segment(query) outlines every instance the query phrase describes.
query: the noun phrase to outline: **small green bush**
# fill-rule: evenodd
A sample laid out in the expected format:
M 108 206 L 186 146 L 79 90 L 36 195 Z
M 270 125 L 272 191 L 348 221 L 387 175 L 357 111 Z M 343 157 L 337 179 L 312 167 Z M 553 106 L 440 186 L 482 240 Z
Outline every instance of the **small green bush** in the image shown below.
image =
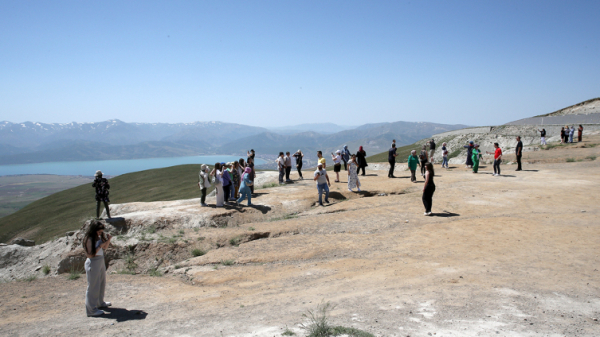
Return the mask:
M 31 282 L 37 279 L 37 276 L 35 275 L 29 275 L 31 276 L 26 277 L 23 279 L 22 280 L 26 282 Z
M 573 158 L 568 158 L 567 157 L 566 162 L 574 162 L 577 161 Z
M 294 336 L 297 334 L 295 333 L 288 328 L 286 327 L 285 331 L 282 334 L 282 336 Z
M 135 257 L 133 253 L 128 253 L 125 258 L 125 268 L 129 271 L 135 271 L 136 267 L 137 269 L 137 264 L 135 261 Z
M 128 270 L 124 269 L 117 271 L 117 274 L 134 275 L 135 275 L 135 271 Z
M 593 161 L 598 157 L 594 155 L 586 157 L 586 159 Z
M 148 272 L 149 275 L 155 277 L 159 277 L 163 276 L 162 272 L 160 271 L 156 268 L 151 268 Z
M 81 277 L 81 273 L 80 271 L 73 268 L 74 269 L 71 269 L 68 276 L 67 277 L 68 280 L 76 280 L 80 278 Z
M 234 264 L 236 262 L 233 260 L 223 260 L 222 259 L 221 264 L 225 266 L 230 266 Z
M 204 250 L 196 248 L 197 249 L 193 249 L 191 253 L 195 257 L 201 256 L 206 254 L 206 252 Z
M 230 239 L 229 241 L 230 245 L 235 246 L 239 246 L 240 242 L 241 242 L 241 238 L 238 236 L 235 237 Z
M 42 272 L 44 275 L 48 275 L 50 273 L 51 269 L 51 267 L 47 264 L 42 267 Z

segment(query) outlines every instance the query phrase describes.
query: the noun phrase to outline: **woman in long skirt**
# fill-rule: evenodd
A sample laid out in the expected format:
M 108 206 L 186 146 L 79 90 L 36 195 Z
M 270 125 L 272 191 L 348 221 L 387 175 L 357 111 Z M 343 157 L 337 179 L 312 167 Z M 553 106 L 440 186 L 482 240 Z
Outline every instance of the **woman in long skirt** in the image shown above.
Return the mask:
M 358 168 L 358 164 L 356 160 L 356 155 L 352 153 L 350 162 L 348 164 L 348 190 L 352 192 L 352 188 L 357 188 L 358 191 L 361 191 L 360 187 L 361 185 L 358 177 L 358 173 L 357 168 Z
M 86 313 L 88 317 L 103 315 L 105 312 L 99 309 L 111 306 L 110 302 L 104 302 L 106 279 L 106 269 L 104 257 L 104 252 L 109 246 L 111 238 L 111 234 L 104 234 L 104 224 L 97 221 L 92 221 L 82 243 L 85 250 L 87 258 L 85 262 L 85 269 L 88 286 L 86 292 L 86 298 L 85 303 L 86 309 Z
M 223 207 L 224 205 L 225 197 L 223 187 L 223 181 L 221 169 L 221 163 L 215 163 L 215 165 L 213 169 L 210 174 L 210 175 L 214 177 L 215 190 L 216 196 L 216 207 Z
M 426 165 L 425 182 L 423 189 L 423 194 L 422 199 L 425 209 L 424 216 L 432 216 L 431 208 L 432 210 L 432 198 L 436 188 L 434 182 L 434 169 L 432 164 L 428 162 Z

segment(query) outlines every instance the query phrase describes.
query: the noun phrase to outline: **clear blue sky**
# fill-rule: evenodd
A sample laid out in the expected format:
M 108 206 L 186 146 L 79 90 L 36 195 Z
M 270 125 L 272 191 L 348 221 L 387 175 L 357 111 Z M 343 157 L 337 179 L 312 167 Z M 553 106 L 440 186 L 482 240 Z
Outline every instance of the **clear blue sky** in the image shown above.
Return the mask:
M 128 122 L 183 122 L 216 120 L 261 126 L 277 126 L 322 122 L 350 125 L 390 121 L 425 121 L 456 124 L 493 125 L 556 110 L 600 95 L 600 1 L 247 1 L 22 1 L 0 0 L 0 121 L 91 122 L 116 118 Z

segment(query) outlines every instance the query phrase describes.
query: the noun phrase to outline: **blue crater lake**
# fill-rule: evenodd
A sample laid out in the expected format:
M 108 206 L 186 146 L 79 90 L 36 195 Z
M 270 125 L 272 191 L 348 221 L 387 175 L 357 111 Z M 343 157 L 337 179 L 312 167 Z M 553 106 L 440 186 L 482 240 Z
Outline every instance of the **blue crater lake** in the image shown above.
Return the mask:
M 213 156 L 198 156 L 180 157 L 119 160 L 88 161 L 66 162 L 53 162 L 28 164 L 0 165 L 0 176 L 9 175 L 34 174 L 77 175 L 88 176 L 93 176 L 96 170 L 101 170 L 107 176 L 115 176 L 127 173 L 157 168 L 161 168 L 186 164 L 208 164 L 213 165 L 217 162 L 229 162 L 238 160 L 246 157 L 219 155 Z M 267 163 L 263 160 L 256 158 L 254 163 L 259 165 Z

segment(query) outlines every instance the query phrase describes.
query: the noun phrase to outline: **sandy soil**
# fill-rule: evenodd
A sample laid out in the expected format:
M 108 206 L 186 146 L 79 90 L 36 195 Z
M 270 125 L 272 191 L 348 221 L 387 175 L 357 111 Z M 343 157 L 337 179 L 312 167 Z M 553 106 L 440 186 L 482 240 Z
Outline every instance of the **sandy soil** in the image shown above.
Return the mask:
M 0 330 L 2 335 L 68 335 L 123 336 L 127 335 L 192 336 L 280 336 L 286 327 L 301 335 L 302 314 L 326 300 L 337 306 L 331 313 L 331 323 L 361 329 L 381 336 L 600 336 L 600 227 L 597 201 L 600 194 L 599 161 L 584 158 L 599 155 L 600 147 L 586 147 L 525 153 L 524 171 L 514 172 L 514 165 L 503 165 L 503 177 L 491 176 L 492 165 L 482 166 L 478 175 L 461 167 L 448 170 L 437 169 L 433 217 L 424 217 L 421 199 L 422 181 L 412 184 L 406 171 L 396 171 L 397 179 L 388 179 L 386 171 L 369 171 L 361 180 L 365 194 L 348 193 L 345 183 L 333 184 L 333 203 L 325 207 L 314 207 L 316 189 L 312 180 L 297 181 L 292 185 L 260 190 L 286 202 L 281 193 L 300 199 L 292 217 L 278 220 L 265 213 L 264 220 L 220 228 L 203 228 L 185 235 L 219 236 L 229 238 L 242 233 L 269 232 L 278 234 L 232 246 L 228 245 L 168 267 L 164 277 L 109 274 L 106 296 L 114 305 L 103 318 L 86 318 L 84 304 L 85 278 L 70 282 L 62 275 L 26 282 L 13 282 L 0 284 Z M 581 162 L 565 162 L 564 158 L 582 158 Z M 230 267 L 219 263 L 226 260 L 236 261 Z M 259 204 L 268 197 L 261 196 L 252 201 Z

